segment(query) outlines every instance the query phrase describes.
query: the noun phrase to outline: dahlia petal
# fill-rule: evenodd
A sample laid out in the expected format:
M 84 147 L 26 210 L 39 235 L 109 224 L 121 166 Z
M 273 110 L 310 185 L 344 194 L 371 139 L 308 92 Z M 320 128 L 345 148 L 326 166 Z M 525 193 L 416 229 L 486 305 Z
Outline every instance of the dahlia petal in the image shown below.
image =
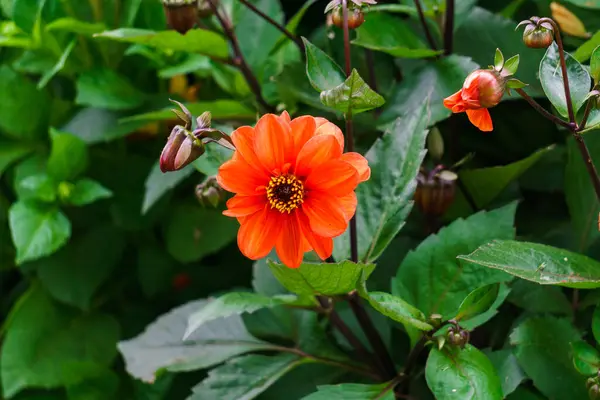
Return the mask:
M 279 117 L 281 122 L 289 124 L 291 123 L 291 118 L 289 114 L 285 109 Z
M 481 131 L 488 132 L 493 130 L 493 125 L 490 113 L 489 113 L 488 109 L 483 108 L 476 110 L 467 110 L 466 112 L 469 119 L 471 123 L 481 130 Z
M 371 172 L 367 159 L 358 153 L 354 152 L 350 152 L 348 153 L 344 153 L 341 157 L 342 160 L 349 163 L 356 169 L 358 173 L 359 183 L 366 181 L 370 178 Z
M 235 156 L 242 158 L 251 166 L 261 172 L 264 171 L 256 153 L 254 149 L 255 132 L 254 128 L 247 126 L 242 126 L 234 131 L 231 135 L 231 138 L 236 148 Z M 266 170 L 265 175 L 266 177 Z
M 254 149 L 258 158 L 264 167 L 271 173 L 277 169 L 281 169 L 282 167 L 293 152 L 293 142 L 290 134 L 280 121 L 279 117 L 272 114 L 267 114 L 260 118 L 255 128 L 255 134 Z
M 315 118 L 317 129 L 316 127 L 315 135 L 332 135 L 336 138 L 338 142 L 342 152 L 343 152 L 344 148 L 344 136 L 340 128 L 336 125 L 330 122 L 324 118 L 318 117 Z
M 238 246 L 241 252 L 249 259 L 256 260 L 265 257 L 273 248 L 282 231 L 281 216 L 277 211 L 273 211 L 266 204 L 262 210 L 244 218 L 243 223 L 238 232 Z
M 302 211 L 297 213 L 299 222 L 303 235 L 309 243 L 311 247 L 322 260 L 325 260 L 331 256 L 333 251 L 333 239 L 319 236 L 313 233 L 308 218 Z
M 337 159 L 326 162 L 318 168 L 313 168 L 312 171 L 305 181 L 305 188 L 310 191 L 321 191 L 333 196 L 343 196 L 354 190 L 358 184 L 358 172 L 350 163 Z
M 296 162 L 295 174 L 300 177 L 305 177 L 309 175 L 312 170 L 316 169 L 321 165 L 330 160 L 340 158 L 342 151 L 337 140 L 334 135 L 320 135 L 312 138 L 304 145 L 298 154 Z
M 298 154 L 306 142 L 310 139 L 315 135 L 316 127 L 316 122 L 314 117 L 310 116 L 301 116 L 291 121 L 291 126 L 292 134 L 294 142 L 294 148 L 295 154 Z
M 259 173 L 240 157 L 234 157 L 234 159 L 228 161 L 221 165 L 216 178 L 219 185 L 224 189 L 230 192 L 248 196 L 255 195 L 258 187 L 265 186 L 268 182 L 268 178 L 266 175 Z
M 223 212 L 224 215 L 231 217 L 244 217 L 255 213 L 259 211 L 264 207 L 266 203 L 266 199 L 264 195 L 244 196 L 237 195 L 232 198 L 228 200 L 226 204 L 228 209 Z
M 349 221 L 354 215 L 356 211 L 357 205 L 357 197 L 355 192 L 351 192 L 351 193 L 345 196 L 339 197 L 339 200 L 341 204 L 342 210 L 347 221 Z
M 304 251 L 304 238 L 295 212 L 291 214 L 287 215 L 282 214 L 281 231 L 276 243 L 276 250 L 279 258 L 283 264 L 290 268 L 298 268 L 302 262 Z
M 302 206 L 302 210 L 308 218 L 311 230 L 316 234 L 323 237 L 333 237 L 341 235 L 347 228 L 348 223 L 343 210 L 343 206 L 341 201 L 338 197 L 330 196 L 319 192 L 315 192 L 307 196 Z
M 454 112 L 460 112 L 458 111 L 454 111 L 454 107 L 461 103 L 462 102 L 462 98 L 461 94 L 462 90 L 459 90 L 459 91 L 448 97 L 443 100 L 443 104 L 446 108 L 450 109 Z

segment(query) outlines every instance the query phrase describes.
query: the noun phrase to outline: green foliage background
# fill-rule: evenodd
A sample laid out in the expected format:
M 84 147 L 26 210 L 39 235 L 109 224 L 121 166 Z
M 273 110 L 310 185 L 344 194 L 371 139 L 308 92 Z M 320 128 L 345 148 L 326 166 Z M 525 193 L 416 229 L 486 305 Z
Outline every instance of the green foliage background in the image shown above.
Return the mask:
M 237 221 L 220 215 L 224 207 L 203 208 L 194 197 L 194 186 L 215 173 L 231 153 L 211 145 L 204 156 L 182 171 L 161 174 L 157 159 L 174 122 L 168 98 L 183 101 L 194 115 L 210 110 L 215 126 L 227 132 L 255 121 L 259 111 L 252 91 L 238 69 L 218 61 L 230 55 L 229 44 L 213 18 L 184 36 L 168 30 L 160 0 L 0 0 L 0 398 L 23 400 L 170 399 L 393 399 L 389 384 L 372 379 L 351 352 L 349 344 L 316 313 L 301 309 L 315 306 L 314 294 L 341 295 L 357 288 L 398 367 L 404 365 L 409 351 L 432 326 L 431 314 L 460 319 L 461 326 L 473 330 L 467 347 L 434 347 L 420 358 L 407 390 L 417 399 L 585 399 L 587 378 L 599 369 L 600 311 L 595 310 L 600 294 L 599 205 L 574 140 L 513 94 L 491 110 L 495 130 L 485 135 L 469 124 L 465 114 L 451 116 L 441 101 L 460 88 L 469 71 L 490 65 L 497 47 L 508 57 L 521 55 L 517 77 L 530 85 L 525 89 L 545 107 L 565 116 L 565 106 L 550 88 L 556 87 L 556 53 L 525 48 L 515 23 L 532 15 L 550 16 L 549 0 L 456 0 L 454 54 L 439 57 L 427 46 L 412 0 L 384 1 L 367 12 L 365 24 L 352 35 L 352 86 L 374 89 L 358 99 L 344 83 L 342 30 L 326 25 L 323 0 L 256 0 L 252 3 L 306 41 L 308 65 L 295 44 L 235 0 L 220 0 L 235 26 L 242 53 L 260 83 L 267 104 L 293 114 L 323 116 L 343 127 L 343 113 L 353 109 L 358 150 L 369 158 L 374 176 L 359 188 L 359 253 L 365 264 L 344 263 L 350 252 L 347 234 L 336 240 L 335 264 L 288 269 L 273 262 L 246 260 L 236 248 Z M 462 185 L 437 234 L 430 234 L 428 219 L 411 203 L 420 164 L 433 168 L 434 160 L 424 154 L 427 131 L 435 125 L 445 140 L 444 165 L 452 165 L 471 153 L 475 154 L 459 173 Z M 569 74 L 574 73 L 575 103 L 580 107 L 590 85 L 587 62 L 600 37 L 597 33 L 588 40 L 566 36 Z M 560 1 L 580 18 L 591 35 L 600 31 L 600 4 L 596 1 Z M 585 138 L 595 161 L 600 161 L 600 110 L 594 109 Z M 423 0 L 423 5 L 438 45 L 442 43 L 438 25 L 446 3 L 441 0 Z M 340 315 L 369 348 L 346 304 L 335 306 Z M 368 62 L 376 73 L 376 86 L 369 76 Z M 467 190 L 477 209 L 464 197 Z

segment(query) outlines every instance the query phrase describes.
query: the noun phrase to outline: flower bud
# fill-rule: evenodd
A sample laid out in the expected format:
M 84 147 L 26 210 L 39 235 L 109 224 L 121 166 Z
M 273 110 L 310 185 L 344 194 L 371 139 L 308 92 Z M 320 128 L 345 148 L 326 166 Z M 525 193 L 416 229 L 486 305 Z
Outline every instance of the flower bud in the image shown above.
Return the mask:
M 364 14 L 360 9 L 356 8 L 348 9 L 348 29 L 355 29 L 361 26 L 364 22 Z M 338 7 L 338 8 L 332 11 L 332 20 L 333 24 L 339 28 L 343 29 L 344 25 L 343 11 L 342 7 Z
M 419 208 L 425 215 L 437 217 L 442 216 L 447 210 L 453 202 L 455 197 L 457 175 L 450 171 L 445 170 L 438 173 L 439 168 L 429 172 L 421 171 L 417 178 L 417 187 L 414 197 L 415 202 Z
M 427 137 L 427 145 L 428 153 L 434 160 L 438 161 L 443 157 L 444 151 L 444 143 L 442 135 L 437 127 L 433 127 L 430 131 Z
M 496 70 L 485 69 L 487 70 L 477 70 L 473 72 L 467 77 L 463 86 L 464 89 L 471 87 L 474 83 L 477 86 L 476 99 L 470 99 L 478 102 L 480 108 L 490 108 L 496 106 L 501 100 L 506 88 L 506 83 L 504 78 Z
M 205 148 L 201 141 L 194 138 L 191 132 L 180 126 L 173 127 L 173 129 L 161 154 L 160 161 L 160 168 L 163 173 L 172 171 L 176 171 L 181 169 L 194 161 L 204 153 Z
M 197 0 L 163 0 L 163 5 L 168 25 L 170 27 L 180 33 L 183 34 L 190 30 L 196 25 L 197 17 Z
M 589 398 L 592 400 L 596 400 L 600 399 L 600 386 L 597 384 L 595 384 L 588 389 Z
M 217 184 L 216 177 L 212 176 L 207 178 L 204 182 L 196 186 L 195 193 L 198 200 L 202 206 L 206 207 L 211 206 L 215 208 L 218 207 L 219 203 L 224 199 L 225 195 L 224 190 Z
M 462 348 L 468 343 L 470 336 L 468 331 L 462 329 L 458 326 L 453 326 L 448 329 L 447 338 L 449 343 L 455 346 Z
M 599 384 L 597 376 L 596 378 L 594 378 L 591 377 L 587 379 L 586 384 L 587 389 L 589 389 L 593 386 Z
M 542 26 L 536 26 L 532 24 L 526 25 L 523 35 L 523 41 L 527 47 L 532 48 L 547 48 L 552 44 L 554 39 L 554 35 L 553 31 Z

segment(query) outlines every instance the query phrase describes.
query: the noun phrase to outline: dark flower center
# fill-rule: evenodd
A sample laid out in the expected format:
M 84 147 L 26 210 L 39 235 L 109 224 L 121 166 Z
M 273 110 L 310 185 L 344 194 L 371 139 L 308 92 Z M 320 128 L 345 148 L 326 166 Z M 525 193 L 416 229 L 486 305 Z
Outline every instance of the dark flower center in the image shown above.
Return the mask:
M 293 175 L 281 175 L 271 178 L 267 187 L 267 197 L 271 207 L 282 213 L 289 213 L 300 206 L 303 202 L 304 196 L 304 187 L 302 182 Z

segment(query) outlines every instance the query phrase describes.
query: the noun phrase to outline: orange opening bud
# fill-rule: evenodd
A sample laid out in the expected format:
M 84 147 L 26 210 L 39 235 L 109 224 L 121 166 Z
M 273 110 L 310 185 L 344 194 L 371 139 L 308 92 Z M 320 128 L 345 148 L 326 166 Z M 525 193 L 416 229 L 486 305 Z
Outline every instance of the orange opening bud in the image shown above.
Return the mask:
M 477 70 L 471 73 L 466 79 L 461 90 L 450 96 L 444 100 L 444 106 L 452 110 L 453 113 L 466 112 L 469 119 L 476 127 L 483 131 L 493 131 L 493 126 L 491 117 L 487 108 L 491 108 L 497 105 L 501 100 L 506 88 L 506 79 L 502 77 L 500 73 L 492 69 L 488 70 Z
M 359 27 L 363 24 L 365 19 L 363 12 L 357 8 L 348 9 L 348 29 L 355 29 Z M 343 29 L 344 23 L 343 15 L 343 11 L 342 7 L 339 7 L 332 12 L 332 21 L 335 26 L 339 28 Z
M 168 26 L 180 33 L 184 34 L 195 26 L 198 18 L 197 0 L 163 0 L 163 5 L 168 25 Z
M 173 129 L 161 154 L 160 161 L 160 168 L 163 173 L 167 172 L 176 171 L 181 169 L 197 159 L 204 153 L 205 148 L 201 141 L 193 137 L 192 133 L 180 126 L 173 127 Z

